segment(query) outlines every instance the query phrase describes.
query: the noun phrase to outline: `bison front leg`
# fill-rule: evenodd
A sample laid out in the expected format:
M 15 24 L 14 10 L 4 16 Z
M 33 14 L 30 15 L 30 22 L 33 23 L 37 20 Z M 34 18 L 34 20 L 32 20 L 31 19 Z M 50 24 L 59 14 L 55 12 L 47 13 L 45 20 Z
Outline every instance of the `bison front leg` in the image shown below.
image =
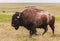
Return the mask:
M 44 31 L 42 35 L 42 36 L 46 33 L 48 29 L 47 26 L 45 26 L 43 27 Z
M 38 31 L 34 30 L 32 31 L 30 31 L 30 36 L 34 35 L 32 34 L 38 35 L 36 32 Z
M 31 37 L 33 34 L 37 35 L 36 32 L 36 27 L 31 27 L 30 34 Z

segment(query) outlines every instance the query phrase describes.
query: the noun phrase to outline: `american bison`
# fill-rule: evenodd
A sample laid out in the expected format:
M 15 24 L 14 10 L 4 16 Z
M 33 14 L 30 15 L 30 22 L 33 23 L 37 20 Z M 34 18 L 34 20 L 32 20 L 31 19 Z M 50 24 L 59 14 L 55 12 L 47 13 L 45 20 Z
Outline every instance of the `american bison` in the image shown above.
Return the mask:
M 12 17 L 12 25 L 16 30 L 20 27 L 18 26 L 23 26 L 30 31 L 30 35 L 31 37 L 34 33 L 36 36 L 36 31 L 37 33 L 36 28 L 43 28 L 44 30 L 43 34 L 41 35 L 44 35 L 47 31 L 48 30 L 47 26 L 49 25 L 51 27 L 53 35 L 54 35 L 54 30 L 55 26 L 54 28 L 55 21 L 55 17 L 47 11 L 38 9 L 33 9 L 29 8 L 31 9 L 25 9 L 24 11 L 20 12 L 16 12 Z

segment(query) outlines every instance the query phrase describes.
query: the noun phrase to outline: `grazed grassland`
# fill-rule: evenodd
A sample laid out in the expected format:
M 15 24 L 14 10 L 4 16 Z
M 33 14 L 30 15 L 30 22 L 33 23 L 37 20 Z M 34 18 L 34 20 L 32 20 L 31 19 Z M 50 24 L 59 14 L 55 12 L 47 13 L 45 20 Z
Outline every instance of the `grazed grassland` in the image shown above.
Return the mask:
M 16 5 L 10 7 L 10 5 L 7 5 L 4 7 L 2 8 L 2 7 L 0 7 L 1 9 L 0 9 L 0 12 L 1 14 L 0 14 L 0 41 L 60 41 L 60 6 L 59 5 L 54 4 L 53 5 L 51 4 L 51 5 L 44 4 L 44 5 L 42 4 L 41 6 L 40 4 L 16 4 Z M 14 29 L 11 25 L 11 19 L 13 14 L 14 14 L 15 11 L 23 11 L 24 9 L 29 8 L 32 6 L 39 9 L 43 9 L 53 13 L 52 14 L 54 14 L 55 15 L 55 19 L 57 20 L 55 21 L 55 35 L 53 37 L 52 32 L 49 26 L 48 26 L 48 32 L 44 36 L 41 35 L 43 33 L 44 30 L 43 29 L 37 29 L 37 32 L 39 35 L 38 36 L 33 35 L 31 38 L 29 38 L 29 31 L 23 27 L 22 26 L 17 30 Z M 2 11 L 6 10 L 6 13 L 1 13 Z M 13 7 L 13 10 L 11 9 Z M 19 6 L 19 5 L 21 5 Z M 15 7 L 16 6 L 16 8 Z M 7 8 L 7 7 L 9 7 Z M 9 9 L 9 8 L 11 8 Z M 16 9 L 16 8 L 18 8 Z M 21 6 L 21 7 L 20 6 Z

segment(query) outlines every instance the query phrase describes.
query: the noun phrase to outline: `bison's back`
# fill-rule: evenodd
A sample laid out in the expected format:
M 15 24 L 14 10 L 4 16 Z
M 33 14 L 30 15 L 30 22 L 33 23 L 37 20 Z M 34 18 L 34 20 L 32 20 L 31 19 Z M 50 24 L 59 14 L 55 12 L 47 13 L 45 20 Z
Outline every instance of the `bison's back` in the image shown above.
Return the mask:
M 22 17 L 25 23 L 30 23 L 28 22 L 33 23 L 39 25 L 37 24 L 41 24 L 45 23 L 50 22 L 48 21 L 52 19 L 51 15 L 52 16 L 49 12 L 43 10 L 35 9 L 27 9 L 23 11 L 23 16 Z

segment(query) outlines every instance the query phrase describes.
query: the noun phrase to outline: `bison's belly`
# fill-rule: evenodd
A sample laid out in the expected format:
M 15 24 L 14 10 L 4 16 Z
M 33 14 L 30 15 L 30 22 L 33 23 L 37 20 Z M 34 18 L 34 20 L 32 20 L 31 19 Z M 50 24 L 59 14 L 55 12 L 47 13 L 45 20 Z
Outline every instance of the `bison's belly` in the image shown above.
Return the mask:
M 49 24 L 40 24 L 42 25 L 39 25 L 36 27 L 41 29 L 42 28 L 45 28 L 43 27 Z

